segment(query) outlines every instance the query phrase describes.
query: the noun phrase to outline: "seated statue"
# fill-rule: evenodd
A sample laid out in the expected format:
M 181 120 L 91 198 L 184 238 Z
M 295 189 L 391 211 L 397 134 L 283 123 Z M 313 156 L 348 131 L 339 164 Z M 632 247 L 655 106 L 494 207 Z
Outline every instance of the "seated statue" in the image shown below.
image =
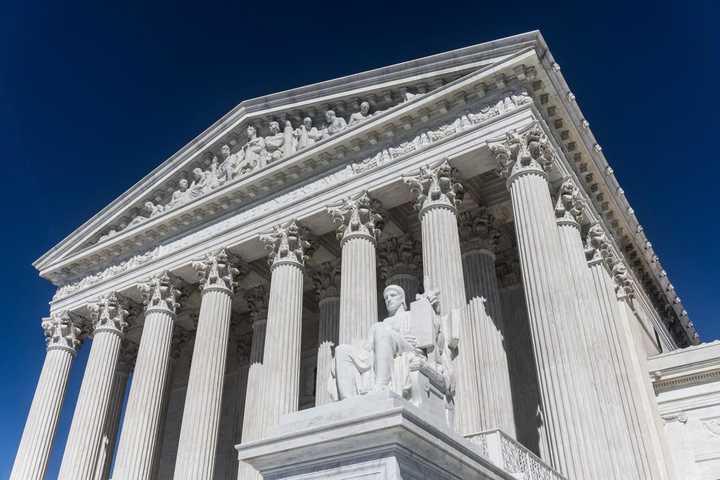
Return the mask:
M 347 128 L 347 123 L 342 117 L 338 117 L 333 110 L 328 110 L 326 113 L 326 125 L 324 130 L 325 132 L 324 136 L 327 138 L 336 134 Z
M 307 148 L 322 139 L 322 132 L 312 125 L 312 119 L 309 117 L 305 117 L 301 126 L 293 132 L 293 135 L 296 140 L 297 150 L 301 150 Z
M 369 110 L 370 112 L 370 104 L 366 101 L 361 102 L 359 111 L 351 114 L 349 121 L 349 126 L 363 121 L 370 117 Z
M 445 349 L 440 317 L 437 313 L 438 303 L 436 294 L 419 295 L 416 301 L 412 302 L 410 311 L 407 310 L 404 290 L 398 285 L 390 285 L 385 288 L 383 295 L 389 316 L 382 321 L 373 325 L 367 341 L 338 345 L 335 349 L 335 361 L 328 384 L 331 396 L 335 401 L 374 392 L 391 391 L 414 403 L 421 402 L 422 390 L 428 390 L 424 385 L 432 384 L 439 395 L 450 396 L 451 378 L 443 356 Z M 422 384 L 418 374 L 422 374 L 426 382 Z
M 280 131 L 280 127 L 278 121 L 271 121 L 269 124 L 270 135 L 264 138 L 265 147 L 267 152 L 270 156 L 270 162 L 272 162 L 281 159 L 283 156 L 285 140 L 285 135 Z

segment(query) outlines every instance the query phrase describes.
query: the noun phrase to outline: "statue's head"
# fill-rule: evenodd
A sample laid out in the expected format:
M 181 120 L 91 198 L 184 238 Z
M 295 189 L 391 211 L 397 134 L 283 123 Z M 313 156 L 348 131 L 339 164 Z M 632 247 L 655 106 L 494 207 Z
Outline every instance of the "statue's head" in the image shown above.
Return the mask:
M 188 180 L 184 178 L 183 178 L 179 180 L 178 185 L 181 191 L 183 191 L 187 189 L 188 187 Z
M 312 125 L 312 119 L 309 117 L 305 117 L 303 121 L 304 126 L 309 129 Z
M 402 309 L 404 312 L 407 308 L 404 289 L 397 285 L 388 285 L 383 292 L 383 296 L 387 310 L 390 315 L 394 315 L 398 310 Z
M 248 125 L 246 132 L 249 139 L 254 139 L 256 135 L 256 130 L 254 126 L 252 125 Z
M 269 129 L 271 133 L 271 134 L 275 135 L 275 134 L 279 133 L 280 129 L 279 124 L 277 121 L 271 121 L 269 125 Z
M 231 155 L 231 151 L 230 147 L 226 144 L 223 144 L 221 148 L 221 155 L 225 158 L 229 157 Z
M 369 102 L 365 101 L 363 101 L 360 105 L 360 111 L 363 115 L 367 115 L 368 114 L 370 109 L 370 105 Z
M 332 110 L 328 110 L 326 113 L 326 120 L 330 123 L 331 123 L 335 120 L 336 116 L 335 112 Z

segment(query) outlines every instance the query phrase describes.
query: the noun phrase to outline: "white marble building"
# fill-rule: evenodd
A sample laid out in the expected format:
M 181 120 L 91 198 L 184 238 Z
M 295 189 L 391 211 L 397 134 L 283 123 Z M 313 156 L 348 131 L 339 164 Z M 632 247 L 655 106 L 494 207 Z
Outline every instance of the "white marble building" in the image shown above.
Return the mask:
M 699 343 L 698 335 L 541 34 L 532 32 L 243 102 L 35 262 L 40 275 L 59 287 L 41 324 L 47 338 L 47 354 L 13 468 L 12 480 L 44 479 L 70 367 L 79 347 L 91 350 L 63 455 L 60 479 L 232 479 L 277 478 L 475 478 L 676 479 L 676 453 L 686 462 L 695 440 L 669 439 L 663 422 L 677 411 L 656 379 L 660 412 L 649 373 L 662 380 L 684 367 L 680 349 Z M 710 434 L 717 435 L 717 393 L 710 408 Z M 717 348 L 706 350 L 717 369 Z

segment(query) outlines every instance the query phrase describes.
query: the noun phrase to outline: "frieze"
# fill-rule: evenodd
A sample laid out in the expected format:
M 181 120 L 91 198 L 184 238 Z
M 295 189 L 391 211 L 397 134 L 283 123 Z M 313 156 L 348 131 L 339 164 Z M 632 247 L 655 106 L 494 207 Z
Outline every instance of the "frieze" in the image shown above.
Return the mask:
M 332 109 L 325 111 L 323 115 L 324 122 L 317 127 L 310 116 L 306 116 L 298 126 L 294 127 L 290 120 L 285 120 L 281 129 L 279 121 L 271 121 L 267 124 L 268 136 L 260 136 L 256 125 L 251 123 L 246 128 L 246 141 L 236 149 L 227 144 L 223 144 L 220 149 L 220 157 L 211 153 L 202 162 L 210 165 L 205 168 L 198 166 L 192 169 L 190 178 L 183 177 L 178 180 L 175 189 L 164 199 L 158 194 L 153 201 L 149 200 L 145 201 L 138 214 L 129 221 L 113 226 L 100 235 L 96 243 L 100 243 L 116 235 L 122 231 L 177 208 L 187 203 L 205 195 L 227 183 L 236 181 L 275 162 L 289 157 L 319 142 L 339 134 L 348 128 L 364 122 L 421 94 L 415 94 L 405 91 L 399 101 L 382 110 L 377 109 L 373 111 L 369 102 L 362 100 L 356 112 L 352 113 L 347 121 Z
M 158 257 L 160 250 L 159 246 L 142 254 L 136 255 L 116 265 L 112 265 L 97 273 L 88 276 L 76 282 L 58 288 L 52 300 L 55 301 L 66 297 L 76 292 L 84 289 L 144 264 Z
M 393 160 L 424 149 L 431 145 L 461 133 L 481 123 L 514 110 L 524 105 L 532 103 L 532 99 L 525 91 L 517 93 L 512 93 L 494 104 L 486 105 L 474 110 L 467 110 L 454 120 L 444 123 L 432 129 L 420 132 L 414 137 L 397 145 L 385 148 L 375 154 L 351 165 L 354 173 L 362 173 L 373 169 Z
M 417 133 L 413 139 L 383 148 L 380 152 L 285 193 L 270 199 L 264 200 L 249 208 L 222 219 L 183 237 L 175 239 L 152 250 L 134 257 L 70 284 L 60 287 L 53 298 L 54 302 L 144 264 L 161 256 L 165 256 L 189 246 L 214 237 L 224 232 L 242 225 L 254 219 L 297 203 L 305 199 L 342 183 L 356 175 L 378 168 L 387 163 L 393 162 L 470 129 L 476 125 L 514 110 L 532 102 L 531 97 L 525 92 L 513 93 L 490 105 L 479 105 L 474 108 L 467 109 L 456 119 Z M 377 162 L 378 155 L 384 155 L 383 161 Z

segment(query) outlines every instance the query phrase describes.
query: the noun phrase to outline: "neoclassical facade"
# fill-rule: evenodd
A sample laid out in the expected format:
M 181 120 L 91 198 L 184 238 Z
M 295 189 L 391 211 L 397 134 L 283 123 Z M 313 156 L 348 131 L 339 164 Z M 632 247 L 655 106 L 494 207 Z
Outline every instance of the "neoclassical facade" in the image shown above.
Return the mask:
M 12 480 L 44 479 L 73 358 L 81 347 L 90 350 L 69 434 L 63 449 L 60 480 L 324 478 L 420 478 L 430 469 L 436 478 L 674 479 L 672 456 L 648 372 L 648 358 L 700 343 L 698 335 L 541 34 L 533 32 L 243 102 L 35 262 L 41 276 L 59 287 L 41 324 L 48 348 L 13 468 Z M 422 461 L 406 452 L 424 451 Z

